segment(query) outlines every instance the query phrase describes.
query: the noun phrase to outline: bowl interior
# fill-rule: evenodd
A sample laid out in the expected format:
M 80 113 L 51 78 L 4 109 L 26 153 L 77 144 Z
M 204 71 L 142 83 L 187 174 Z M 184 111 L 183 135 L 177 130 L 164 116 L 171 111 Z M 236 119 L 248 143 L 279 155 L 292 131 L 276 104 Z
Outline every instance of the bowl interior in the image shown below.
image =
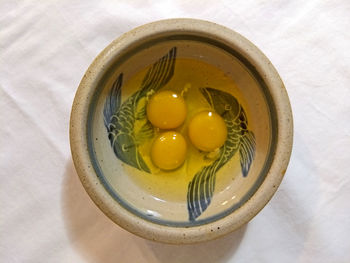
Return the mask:
M 209 38 L 185 35 L 157 38 L 132 47 L 113 61 L 100 79 L 90 106 L 87 127 L 88 147 L 91 161 L 101 183 L 112 197 L 127 210 L 142 218 L 162 225 L 179 226 L 188 226 L 205 224 L 224 217 L 240 207 L 249 200 L 262 183 L 271 164 L 275 146 L 274 140 L 277 132 L 274 110 L 267 87 L 253 65 L 233 48 Z M 224 147 L 222 155 L 225 159 L 219 162 L 214 158 L 208 159 L 202 167 L 191 164 L 192 160 L 189 156 L 183 166 L 176 171 L 165 175 L 152 168 L 151 162 L 139 154 L 140 148 L 134 124 L 138 119 L 137 111 L 142 111 L 147 102 L 146 97 L 155 92 L 169 89 L 181 92 L 186 89 L 185 99 L 188 106 L 188 115 L 185 122 L 178 130 L 187 138 L 187 123 L 199 109 L 191 105 L 191 97 L 201 98 L 202 104 L 219 112 L 226 121 L 231 139 Z M 196 152 L 197 158 L 208 158 L 204 153 Z

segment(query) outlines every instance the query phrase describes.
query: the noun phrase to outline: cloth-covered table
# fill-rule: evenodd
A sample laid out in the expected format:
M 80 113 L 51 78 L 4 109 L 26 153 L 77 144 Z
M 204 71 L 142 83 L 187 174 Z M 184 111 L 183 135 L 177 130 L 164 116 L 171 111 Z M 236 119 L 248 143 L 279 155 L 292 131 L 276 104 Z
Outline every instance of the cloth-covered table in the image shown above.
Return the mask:
M 73 0 L 32 1 L 6 0 L 0 3 L 0 231 L 0 262 L 250 262 L 350 262 L 350 10 L 350 2 L 346 0 L 325 1 L 321 0 L 270 0 L 211 1 L 207 0 L 152 1 L 148 0 L 91 1 Z M 273 199 L 251 222 L 237 231 L 217 240 L 194 245 L 178 246 L 155 243 L 138 237 L 118 227 L 93 204 L 80 183 L 72 162 L 69 144 L 69 116 L 74 94 L 85 71 L 96 55 L 115 38 L 137 26 L 157 20 L 176 17 L 188 17 L 208 20 L 231 28 L 249 39 L 263 51 L 276 67 L 284 82 L 290 98 L 294 116 L 294 145 L 290 164 L 284 179 Z

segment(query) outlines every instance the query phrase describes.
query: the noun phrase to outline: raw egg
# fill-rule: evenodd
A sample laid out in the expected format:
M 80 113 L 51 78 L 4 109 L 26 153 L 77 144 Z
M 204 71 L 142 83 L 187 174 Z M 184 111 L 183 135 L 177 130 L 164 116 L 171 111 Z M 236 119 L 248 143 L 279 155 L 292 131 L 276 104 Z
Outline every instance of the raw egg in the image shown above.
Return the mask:
M 156 127 L 163 129 L 173 129 L 179 127 L 184 121 L 186 117 L 186 105 L 184 100 L 182 96 L 180 96 L 174 92 L 167 90 L 169 91 L 162 91 L 155 94 L 151 97 L 148 103 L 147 108 L 147 116 L 149 121 Z
M 186 158 L 187 146 L 186 142 L 184 138 L 180 133 L 171 131 L 160 134 L 154 141 L 151 150 L 151 157 L 152 161 L 155 165 L 161 169 L 166 170 L 172 170 L 177 168 L 182 165 Z
M 209 152 L 213 151 L 221 147 L 225 143 L 227 136 L 227 128 L 225 122 L 221 116 L 214 112 L 210 111 L 204 111 L 195 115 L 189 124 L 188 129 L 188 134 L 191 141 L 193 145 L 197 148 L 202 151 Z

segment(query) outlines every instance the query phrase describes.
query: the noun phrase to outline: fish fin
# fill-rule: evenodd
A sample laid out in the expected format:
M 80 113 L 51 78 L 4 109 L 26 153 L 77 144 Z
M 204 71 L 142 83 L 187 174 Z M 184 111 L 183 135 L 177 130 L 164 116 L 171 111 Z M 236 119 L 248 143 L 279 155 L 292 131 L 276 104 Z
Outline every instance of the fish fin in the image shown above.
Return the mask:
M 135 138 L 137 138 L 137 140 L 138 144 L 142 143 L 146 140 L 152 138 L 154 135 L 154 129 L 152 125 L 149 121 L 145 121 L 140 127 L 136 132 L 135 130 Z
M 157 91 L 166 84 L 170 80 L 174 73 L 175 64 L 177 49 L 176 47 L 172 47 L 170 51 L 156 62 L 151 67 L 146 74 L 142 82 L 141 87 L 142 95 L 145 95 L 148 91 L 152 90 Z
M 241 137 L 241 143 L 239 148 L 240 158 L 241 169 L 242 171 L 243 177 L 247 176 L 253 160 L 255 156 L 255 137 L 252 131 L 246 131 L 245 135 Z
M 143 98 L 140 98 L 135 108 L 134 117 L 135 115 L 135 120 L 143 120 L 147 118 L 147 112 L 146 107 L 148 102 L 146 97 L 141 97 Z
M 104 105 L 103 116 L 104 114 L 104 124 L 108 131 L 110 132 L 110 125 L 109 125 L 112 119 L 112 117 L 119 108 L 120 108 L 121 104 L 121 90 L 123 79 L 123 73 L 121 73 L 115 81 L 108 96 L 107 95 L 106 101 Z
M 215 187 L 216 175 L 216 161 L 212 165 L 206 166 L 201 170 L 197 172 L 188 186 L 187 199 L 187 207 L 189 215 L 189 220 L 193 221 L 203 213 L 207 208 L 211 202 Z
M 144 171 L 148 173 L 152 173 L 151 172 L 150 168 L 149 168 L 139 152 L 137 152 L 137 161 L 138 169 Z
M 241 111 L 238 117 L 238 121 L 241 128 L 240 133 L 241 133 L 240 140 L 239 149 L 240 159 L 240 163 L 243 176 L 243 178 L 247 176 L 253 160 L 255 156 L 255 152 L 256 146 L 255 137 L 253 132 L 247 129 L 248 122 L 244 111 L 241 107 Z

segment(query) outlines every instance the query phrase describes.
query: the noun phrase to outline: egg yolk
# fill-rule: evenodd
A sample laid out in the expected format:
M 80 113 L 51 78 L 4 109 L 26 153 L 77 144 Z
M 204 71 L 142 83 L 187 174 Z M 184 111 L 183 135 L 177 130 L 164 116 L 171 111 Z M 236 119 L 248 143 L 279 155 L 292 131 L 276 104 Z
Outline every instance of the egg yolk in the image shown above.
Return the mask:
M 188 129 L 188 134 L 191 141 L 194 146 L 200 150 L 207 152 L 213 151 L 221 147 L 225 143 L 227 136 L 227 128 L 225 122 L 221 116 L 214 112 L 208 111 L 197 113 L 190 122 Z
M 155 126 L 161 129 L 171 129 L 176 128 L 181 125 L 184 121 L 186 117 L 186 111 L 187 113 L 185 102 L 183 98 L 177 94 L 171 91 L 162 91 L 153 95 L 150 99 L 147 106 L 147 116 L 150 122 Z
M 180 133 L 172 131 L 163 133 L 157 137 L 153 143 L 151 150 L 151 158 L 154 164 L 161 169 L 166 170 L 172 170 L 177 168 L 182 165 L 186 158 L 187 146 L 186 142 L 184 138 Z

